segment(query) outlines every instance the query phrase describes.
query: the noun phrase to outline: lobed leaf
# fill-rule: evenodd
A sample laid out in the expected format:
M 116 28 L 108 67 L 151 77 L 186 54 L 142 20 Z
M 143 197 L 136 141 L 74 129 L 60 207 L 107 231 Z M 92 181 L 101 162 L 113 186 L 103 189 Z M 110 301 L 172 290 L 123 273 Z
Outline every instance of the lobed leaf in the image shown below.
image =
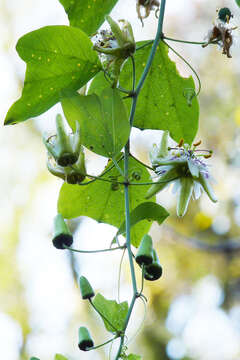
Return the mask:
M 100 294 L 98 294 L 94 297 L 93 302 L 94 306 L 96 307 L 99 312 L 103 315 L 102 319 L 106 328 L 108 332 L 116 333 L 116 328 L 119 332 L 123 329 L 125 321 L 128 311 L 128 305 L 127 301 L 118 304 L 115 300 L 108 300 L 103 296 Z M 108 322 L 103 318 L 105 317 L 109 322 Z M 109 325 L 112 324 L 113 326 Z
M 71 127 L 75 130 L 76 121 L 80 122 L 81 136 L 81 140 L 82 144 L 92 151 L 100 155 L 107 157 L 112 157 L 121 151 L 128 140 L 130 132 L 130 126 L 124 104 L 117 89 L 107 88 L 102 91 L 101 96 L 98 96 L 94 94 L 87 96 L 82 96 L 77 94 L 72 97 L 63 99 L 62 102 L 63 111 Z
M 19 41 L 16 47 L 20 56 L 27 64 L 26 75 L 21 98 L 15 102 L 9 110 L 5 120 L 5 124 L 14 124 L 39 115 L 47 110 L 59 101 L 64 96 L 74 93 L 91 79 L 100 70 L 101 66 L 96 52 L 92 50 L 92 44 L 86 35 L 79 29 L 66 26 L 47 26 L 24 35 Z
M 102 24 L 104 22 L 105 16 L 109 14 L 114 6 L 118 0 L 103 0 L 105 1 L 99 0 L 59 0 L 63 6 L 68 16 L 69 21 L 71 26 L 77 27 L 79 28 L 89 35 L 94 34 Z

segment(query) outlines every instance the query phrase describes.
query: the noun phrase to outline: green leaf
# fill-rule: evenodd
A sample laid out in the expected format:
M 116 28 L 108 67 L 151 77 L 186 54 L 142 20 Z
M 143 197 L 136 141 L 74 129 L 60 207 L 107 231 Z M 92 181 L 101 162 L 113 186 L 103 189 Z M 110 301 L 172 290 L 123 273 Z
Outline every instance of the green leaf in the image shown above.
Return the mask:
M 47 26 L 35 31 L 28 33 L 19 40 L 16 47 L 20 56 L 27 64 L 27 68 L 22 97 L 14 103 L 8 112 L 5 120 L 5 124 L 12 124 L 20 122 L 39 115 L 47 110 L 59 101 L 63 97 L 73 93 L 87 83 L 100 70 L 101 66 L 96 52 L 92 50 L 92 43 L 82 31 L 76 28 L 65 26 Z
M 140 360 L 143 358 L 141 356 L 133 354 L 129 354 L 126 359 L 131 360 Z
M 189 89 L 195 89 L 194 81 L 191 76 L 187 78 L 181 77 L 177 71 L 175 62 L 171 61 L 168 56 L 168 49 L 166 45 L 161 42 L 157 50 L 152 66 L 141 91 L 138 99 L 134 121 L 134 126 L 143 129 L 152 129 L 169 130 L 171 137 L 178 143 L 182 137 L 186 143 L 191 144 L 196 134 L 198 128 L 199 108 L 198 101 L 196 97 L 192 100 L 192 107 L 188 106 L 187 100 L 183 94 Z M 151 46 L 147 46 L 135 52 L 136 72 L 137 81 L 140 79 L 151 50 Z M 126 89 L 131 91 L 132 85 L 132 65 L 130 61 L 126 61 L 120 76 L 120 85 Z M 107 82 L 102 72 L 96 76 L 92 82 L 88 93 L 98 93 L 107 86 Z M 131 99 L 126 99 L 125 102 L 130 113 Z M 137 47 L 147 43 L 145 42 L 138 42 Z
M 71 26 L 77 27 L 79 28 L 89 35 L 94 34 L 103 23 L 106 15 L 110 13 L 112 9 L 118 0 L 103 0 L 105 1 L 97 0 L 59 0 L 63 6 L 68 16 Z
M 240 7 L 240 0 L 235 0 L 237 5 Z
M 184 78 L 178 73 L 175 62 L 171 61 L 168 55 L 168 47 L 160 41 L 152 66 L 139 96 L 134 123 L 135 126 L 141 129 L 152 129 L 169 130 L 171 137 L 178 143 L 182 137 L 185 142 L 191 144 L 196 134 L 198 128 L 199 108 L 197 98 L 193 99 L 191 108 L 187 103 L 187 99 L 183 95 L 186 89 L 196 89 L 192 77 Z M 148 58 L 151 50 L 151 45 L 137 51 L 135 56 L 136 66 L 136 77 L 139 80 Z M 123 87 L 127 89 L 131 89 L 131 78 L 129 75 L 131 72 L 131 64 L 129 60 L 124 67 L 121 75 L 120 82 Z M 138 46 L 144 44 L 144 42 L 139 42 Z M 127 105 L 130 107 L 130 100 Z
M 154 202 L 144 202 L 137 206 L 130 214 L 130 225 L 131 227 L 143 220 L 146 219 L 149 221 L 157 221 L 159 225 L 169 216 L 169 213 L 161 206 Z M 123 234 L 125 231 L 125 220 L 120 227 L 118 231 L 118 234 Z
M 118 227 L 121 225 L 125 218 L 124 186 L 120 184 L 118 190 L 113 190 L 111 183 L 98 180 L 88 185 L 84 186 L 64 184 L 63 185 L 60 191 L 58 202 L 58 212 L 62 214 L 64 218 L 72 218 L 80 216 L 87 216 L 96 220 L 102 222 Z M 143 185 L 139 186 L 129 186 L 130 211 L 134 209 L 140 204 L 145 201 L 145 197 L 146 193 L 149 188 L 149 185 Z M 143 235 L 147 232 L 151 226 L 151 222 L 144 220 L 131 229 L 131 241 L 133 245 L 137 247 L 139 244 Z M 141 176 L 139 182 L 150 182 L 150 176 L 145 167 L 132 158 L 129 158 L 129 167 L 130 181 L 132 181 L 131 174 L 137 171 Z M 124 181 L 115 167 L 102 177 L 110 180 L 117 177 L 117 181 Z M 124 169 L 123 160 L 119 162 L 119 166 Z M 112 162 L 108 165 L 111 166 Z
M 30 360 L 40 360 L 40 359 L 35 357 L 31 357 Z
M 94 94 L 87 96 L 82 96 L 78 94 L 72 97 L 63 99 L 62 102 L 63 111 L 71 127 L 75 130 L 76 121 L 80 121 L 81 139 L 82 144 L 92 151 L 102 156 L 111 157 L 119 153 L 127 141 L 130 133 L 130 127 L 125 107 L 117 89 L 108 88 L 103 90 L 100 97 Z
M 67 358 L 60 354 L 56 354 L 55 357 L 55 359 L 53 360 L 69 360 Z
M 116 328 L 119 332 L 123 329 L 128 311 L 128 305 L 127 301 L 118 304 L 115 300 L 108 300 L 103 296 L 100 294 L 98 294 L 94 297 L 93 302 L 94 306 L 96 307 L 99 312 L 99 313 L 103 315 L 102 319 L 106 328 L 108 332 L 116 333 Z M 105 317 L 110 323 L 110 324 L 103 318 Z

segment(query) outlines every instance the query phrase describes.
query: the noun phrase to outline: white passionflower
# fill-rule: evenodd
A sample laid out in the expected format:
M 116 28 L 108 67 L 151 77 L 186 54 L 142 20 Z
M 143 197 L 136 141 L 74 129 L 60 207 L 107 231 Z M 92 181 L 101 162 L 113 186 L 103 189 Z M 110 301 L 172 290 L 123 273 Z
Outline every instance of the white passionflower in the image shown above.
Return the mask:
M 158 178 L 155 184 L 152 185 L 148 191 L 146 197 L 148 199 L 165 188 L 170 184 L 174 184 L 174 192 L 178 194 L 177 211 L 177 216 L 183 216 L 186 212 L 192 195 L 194 199 L 198 199 L 204 190 L 208 196 L 213 202 L 217 201 L 212 189 L 210 182 L 210 177 L 208 165 L 201 159 L 211 157 L 211 151 L 207 151 L 207 154 L 203 151 L 195 149 L 201 142 L 194 144 L 192 148 L 187 144 L 182 145 L 182 141 L 176 148 L 170 148 L 167 146 L 168 132 L 165 132 L 159 147 L 155 145 L 150 153 L 150 159 L 153 167 Z

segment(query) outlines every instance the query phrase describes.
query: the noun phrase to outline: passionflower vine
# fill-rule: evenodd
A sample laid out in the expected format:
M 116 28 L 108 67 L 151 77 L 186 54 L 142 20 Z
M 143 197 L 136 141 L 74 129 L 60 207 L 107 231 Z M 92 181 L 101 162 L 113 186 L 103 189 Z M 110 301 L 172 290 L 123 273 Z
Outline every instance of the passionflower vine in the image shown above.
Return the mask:
M 195 143 L 192 148 L 187 144 L 183 145 L 183 141 L 180 142 L 177 147 L 173 148 L 168 147 L 168 131 L 164 132 L 159 148 L 155 143 L 150 153 L 150 159 L 155 172 L 158 177 L 156 183 L 151 186 L 146 195 L 147 200 L 148 199 L 168 186 L 169 184 L 174 183 L 174 191 L 178 194 L 177 209 L 177 215 L 180 217 L 184 216 L 187 210 L 189 202 L 192 196 L 196 199 L 198 199 L 204 190 L 212 202 L 216 202 L 217 200 L 210 183 L 211 178 L 209 171 L 208 166 L 203 159 L 209 158 L 211 155 L 211 151 L 201 150 L 196 149 L 200 144 L 201 142 Z
M 209 30 L 207 36 L 204 38 L 207 40 L 206 44 L 203 44 L 202 47 L 206 47 L 210 42 L 216 41 L 221 49 L 223 54 L 227 55 L 228 58 L 231 58 L 230 49 L 233 43 L 233 38 L 232 31 L 236 29 L 237 27 L 232 26 L 230 21 L 233 16 L 229 8 L 222 8 L 218 11 L 218 15 L 217 18 L 214 22 L 213 24 L 213 28 Z
M 136 7 L 138 17 L 141 21 L 141 22 L 143 26 L 143 19 L 147 18 L 152 10 L 155 10 L 155 15 L 157 18 L 157 13 L 159 10 L 159 5 L 160 5 L 158 0 L 137 0 Z M 143 16 L 141 12 L 142 7 L 145 11 L 145 13 Z
M 130 23 L 124 20 L 118 20 L 122 27 L 109 16 L 106 16 L 106 19 L 110 26 L 111 30 L 103 30 L 96 34 L 97 41 L 94 43 L 93 49 L 99 52 L 103 68 L 109 76 L 113 82 L 112 87 L 116 87 L 122 66 L 126 59 L 134 54 L 136 47 L 132 28 Z

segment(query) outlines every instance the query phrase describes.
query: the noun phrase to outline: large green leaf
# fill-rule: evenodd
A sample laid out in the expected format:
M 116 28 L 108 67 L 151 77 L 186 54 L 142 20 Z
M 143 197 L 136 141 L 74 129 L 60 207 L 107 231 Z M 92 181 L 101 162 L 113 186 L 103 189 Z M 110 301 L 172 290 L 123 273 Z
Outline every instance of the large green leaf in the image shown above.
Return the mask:
M 102 294 L 98 294 L 94 297 L 93 302 L 94 305 L 102 316 L 102 319 L 106 328 L 108 332 L 116 333 L 116 330 L 120 331 L 123 329 L 125 321 L 128 311 L 128 305 L 127 301 L 118 304 L 116 301 L 112 300 L 108 300 L 101 295 Z M 106 321 L 107 318 L 109 322 Z
M 90 36 L 95 33 L 104 21 L 105 15 L 109 14 L 112 9 L 118 0 L 74 0 L 76 1 L 70 0 L 59 0 L 63 6 L 68 16 L 71 26 L 77 27 L 81 29 Z
M 94 94 L 87 96 L 82 96 L 78 94 L 72 97 L 63 99 L 62 104 L 64 113 L 71 127 L 75 130 L 76 121 L 79 121 L 81 132 L 81 141 L 83 145 L 97 154 L 108 157 L 112 157 L 121 151 L 121 150 L 127 141 L 130 133 L 130 127 L 125 107 L 117 89 L 108 88 L 103 90 L 100 97 Z
M 130 225 L 131 227 L 143 220 L 147 219 L 149 221 L 157 221 L 159 225 L 169 216 L 169 213 L 163 207 L 158 204 L 154 202 L 144 202 L 137 206 L 130 214 Z M 120 227 L 118 231 L 118 234 L 123 234 L 125 231 L 125 220 Z
M 99 180 L 84 186 L 64 184 L 63 185 L 60 191 L 58 202 L 58 211 L 66 218 L 72 218 L 80 216 L 87 216 L 96 220 L 102 222 L 118 227 L 122 224 L 125 219 L 124 186 L 120 184 L 118 189 L 114 188 L 111 183 Z M 146 193 L 149 188 L 149 185 L 139 185 L 135 186 L 129 185 L 130 211 L 134 209 L 140 204 L 145 201 L 145 197 Z M 131 230 L 131 241 L 133 245 L 137 247 L 139 244 L 143 235 L 148 232 L 152 222 L 147 220 L 143 220 L 134 226 Z M 137 181 L 130 178 L 136 172 L 142 176 L 139 182 L 150 182 L 150 176 L 147 170 L 135 160 L 131 158 L 129 160 L 129 166 L 130 180 L 137 182 Z M 123 179 L 116 168 L 114 168 L 103 177 L 106 179 L 112 179 L 116 177 L 119 181 L 123 181 Z M 123 161 L 119 162 L 119 166 L 123 169 Z
M 27 34 L 20 39 L 17 44 L 17 50 L 20 56 L 27 64 L 26 74 L 23 91 L 21 98 L 14 103 L 8 112 L 5 120 L 5 124 L 14 124 L 39 115 L 47 110 L 59 101 L 62 97 L 73 93 L 85 84 L 99 71 L 101 66 L 96 52 L 92 50 L 92 43 L 82 31 L 76 28 L 65 26 L 47 26 Z
M 189 89 L 194 89 L 195 87 L 192 77 L 184 78 L 178 73 L 175 62 L 171 61 L 168 55 L 168 47 L 162 42 L 160 42 L 150 71 L 139 96 L 134 122 L 134 126 L 143 129 L 154 129 L 169 130 L 171 137 L 178 142 L 182 137 L 186 143 L 191 144 L 196 134 L 198 128 L 199 108 L 197 98 L 193 99 L 192 106 L 188 106 L 184 93 Z M 146 64 L 151 50 L 151 45 L 137 51 L 135 56 L 136 66 L 136 73 L 137 79 L 139 79 Z M 131 89 L 131 78 L 129 75 L 131 72 L 131 63 L 127 62 L 123 69 L 121 79 L 121 85 L 127 89 Z M 144 44 L 140 42 L 138 45 Z
M 192 77 L 185 78 L 179 75 L 175 62 L 171 61 L 168 55 L 168 48 L 162 41 L 157 50 L 152 66 L 141 91 L 138 99 L 134 121 L 134 126 L 143 129 L 152 129 L 169 130 L 171 137 L 178 142 L 182 137 L 186 143 L 191 144 L 196 134 L 198 128 L 199 108 L 198 101 L 196 97 L 192 100 L 192 106 L 188 106 L 187 100 L 184 95 L 189 89 L 194 89 L 195 87 Z M 139 80 L 146 64 L 151 50 L 151 46 L 147 46 L 135 52 L 136 72 L 136 78 Z M 132 65 L 130 61 L 126 61 L 120 76 L 120 85 L 126 89 L 131 91 L 132 83 Z M 101 71 L 94 79 L 90 86 L 89 93 L 98 93 L 107 86 L 107 82 Z M 131 99 L 125 99 L 129 112 L 131 105 Z M 142 45 L 146 42 L 138 42 L 138 46 Z

